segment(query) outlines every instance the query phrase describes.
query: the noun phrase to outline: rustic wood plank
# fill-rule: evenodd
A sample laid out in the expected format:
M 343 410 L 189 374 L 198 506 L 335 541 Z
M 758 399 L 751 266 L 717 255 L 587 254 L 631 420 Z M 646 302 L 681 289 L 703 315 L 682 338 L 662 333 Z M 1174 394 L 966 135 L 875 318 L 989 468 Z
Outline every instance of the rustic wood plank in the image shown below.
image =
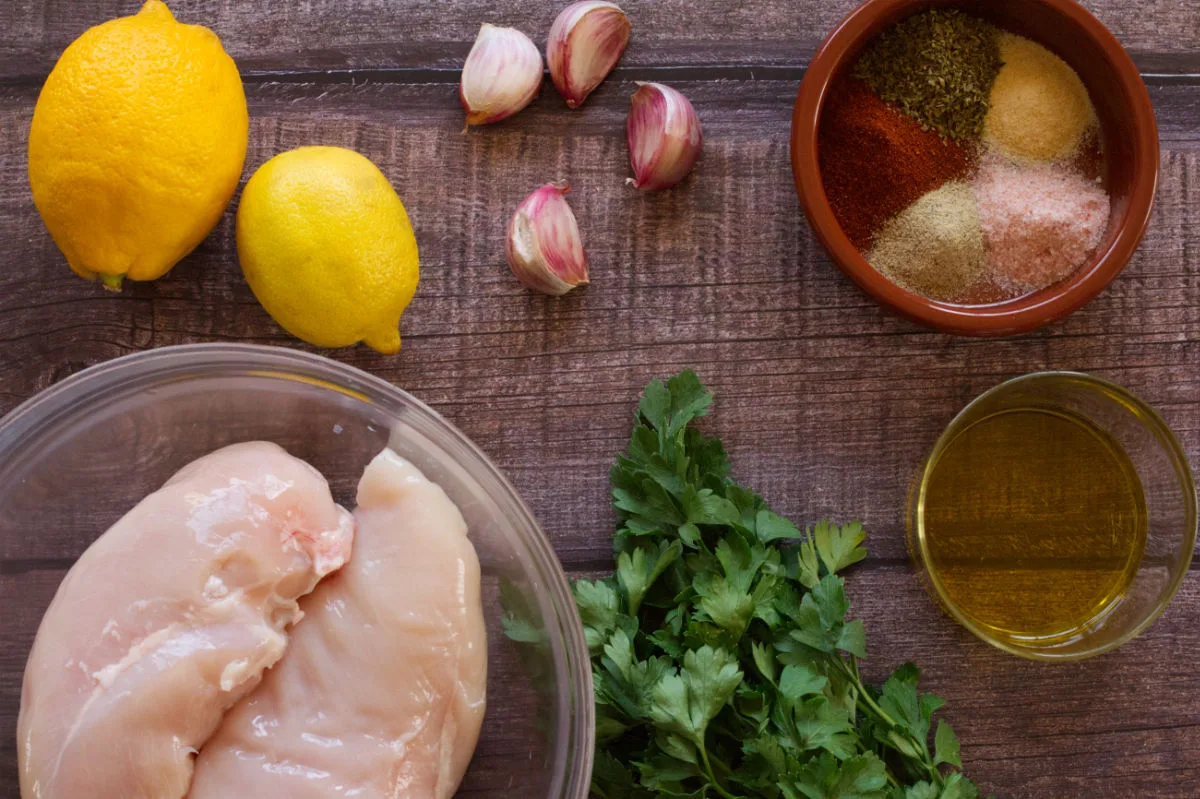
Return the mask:
M 403 6 L 383 0 L 334 0 L 266 5 L 235 0 L 174 0 L 170 4 L 179 19 L 205 25 L 215 30 L 243 69 L 250 71 L 310 71 L 360 69 L 454 69 L 460 65 L 482 22 L 517 26 L 542 45 L 555 14 L 568 3 L 519 3 L 490 0 L 461 0 L 451 5 L 435 0 L 421 0 Z M 713 2 L 695 3 L 690 0 L 628 0 L 622 4 L 634 23 L 634 37 L 623 66 L 793 65 L 806 62 L 826 34 L 859 0 L 762 0 L 752 3 Z M 0 5 L 0 77 L 36 79 L 46 74 L 63 48 L 86 28 L 113 17 L 136 12 L 139 0 L 79 0 L 49 3 L 13 0 Z M 1146 72 L 1198 72 L 1195 52 L 1200 49 L 1200 6 L 1185 0 L 1131 3 L 1126 0 L 1089 0 L 1084 4 L 1112 29 Z
M 1200 316 L 1195 234 L 1200 218 L 1199 88 L 1171 85 L 1154 91 L 1169 139 L 1155 220 L 1137 259 L 1105 294 L 1068 320 L 1039 333 L 998 341 L 955 339 L 919 329 L 880 310 L 832 267 L 802 220 L 789 174 L 785 138 L 791 82 L 682 83 L 708 124 L 706 157 L 685 191 L 644 197 L 623 185 L 627 164 L 621 125 L 628 86 L 620 85 L 579 115 L 562 114 L 546 96 L 515 122 L 459 136 L 460 112 L 448 86 L 266 84 L 251 91 L 254 126 L 249 170 L 279 150 L 313 142 L 352 146 L 372 157 L 392 179 L 412 212 L 423 254 L 423 280 L 417 300 L 404 318 L 405 351 L 392 359 L 360 347 L 328 354 L 393 381 L 433 404 L 493 456 L 531 503 L 569 567 L 607 562 L 611 517 L 606 506 L 606 474 L 613 455 L 625 444 L 633 401 L 646 381 L 692 365 L 718 394 L 718 410 L 707 427 L 726 440 L 740 476 L 796 519 L 858 516 L 872 529 L 872 552 L 885 559 L 904 559 L 902 512 L 912 472 L 945 423 L 972 397 L 1009 376 L 1051 367 L 1092 371 L 1125 384 L 1165 412 L 1194 460 L 1200 460 Z M 164 279 L 111 296 L 69 274 L 37 218 L 24 187 L 23 139 L 34 91 L 1 93 L 9 110 L 0 114 L 0 219 L 12 236 L 7 259 L 23 268 L 0 273 L 0 408 L 5 409 L 85 365 L 146 347 L 205 340 L 237 340 L 303 347 L 273 325 L 238 275 L 230 215 L 200 250 Z M 514 283 L 503 261 L 503 229 L 511 210 L 528 189 L 555 178 L 568 178 L 593 264 L 593 285 L 558 301 L 533 296 Z M 24 557 L 51 558 L 77 555 L 84 542 L 49 531 L 24 549 Z
M 947 700 L 946 715 L 963 742 L 962 757 L 986 794 L 1017 799 L 1040 797 L 1150 797 L 1166 799 L 1194 798 L 1200 773 L 1200 675 L 1179 660 L 1200 645 L 1200 574 L 1193 571 L 1173 606 L 1150 631 L 1116 652 L 1077 663 L 1049 665 L 1024 661 L 983 645 L 930 603 L 907 566 L 858 573 L 848 581 L 853 611 L 866 619 L 870 679 L 878 680 L 906 659 L 921 665 L 926 688 Z
M 1017 659 L 982 644 L 937 609 L 907 565 L 875 564 L 874 568 L 857 568 L 848 579 L 853 613 L 866 621 L 869 658 L 864 665 L 867 679 L 877 682 L 907 660 L 923 667 L 924 688 L 949 701 L 943 716 L 955 726 L 963 745 L 962 758 L 986 792 L 1015 799 L 1074 796 L 1190 799 L 1200 775 L 1200 763 L 1192 755 L 1200 746 L 1200 677 L 1185 663 L 1200 644 L 1200 575 L 1192 573 L 1172 608 L 1148 632 L 1116 652 L 1083 662 L 1050 666 Z M 499 775 L 508 778 L 507 762 L 528 762 L 537 745 L 537 731 L 513 726 L 510 719 L 524 715 L 510 709 L 537 698 L 517 689 L 525 684 L 518 653 L 499 633 L 493 603 L 489 603 L 489 637 L 496 652 L 489 677 L 492 700 L 483 738 L 462 796 L 485 795 Z M 14 628 L 29 631 L 0 650 L 0 739 L 13 740 L 24 662 L 38 619 L 64 573 L 60 570 L 38 570 L 0 581 L 0 599 L 20 617 Z M 0 746 L 0 797 L 15 780 L 16 750 Z M 521 774 L 512 790 L 536 790 L 536 772 Z
M 921 667 L 921 691 L 937 694 L 948 702 L 939 715 L 953 725 L 962 742 L 962 758 L 986 796 L 1020 799 L 1080 797 L 1153 797 L 1157 799 L 1191 799 L 1200 764 L 1192 755 L 1200 739 L 1200 677 L 1178 664 L 1179 654 L 1200 643 L 1196 625 L 1200 607 L 1200 574 L 1193 572 L 1182 586 L 1176 602 L 1150 629 L 1122 649 L 1084 661 L 1051 665 L 1020 659 L 983 644 L 941 611 L 925 592 L 911 564 L 882 563 L 870 558 L 846 573 L 851 616 L 865 619 L 868 658 L 861 661 L 864 680 L 877 685 L 905 661 Z M 603 572 L 587 570 L 571 576 L 593 578 Z
M 645 381 L 692 365 L 719 395 L 708 430 L 724 438 L 741 477 L 794 519 L 863 518 L 872 555 L 851 580 L 855 608 L 867 621 L 874 677 L 907 658 L 924 666 L 930 688 L 947 697 L 970 770 L 989 792 L 1012 797 L 1193 797 L 1200 772 L 1200 686 L 1189 658 L 1200 643 L 1200 585 L 1195 568 L 1170 611 L 1143 638 L 1102 659 L 1056 667 L 1025 663 L 989 649 L 941 615 L 914 578 L 904 553 L 902 514 L 911 472 L 946 422 L 967 400 L 1007 377 L 1038 369 L 1069 368 L 1095 372 L 1129 386 L 1161 409 L 1196 463 L 1200 456 L 1200 85 L 1187 73 L 1200 73 L 1200 6 L 1185 0 L 1094 0 L 1089 4 L 1134 53 L 1150 81 L 1164 141 L 1162 185 L 1151 232 L 1135 261 L 1113 287 L 1074 317 L 1038 333 L 993 342 L 954 339 L 916 328 L 881 311 L 832 268 L 802 221 L 788 169 L 786 130 L 802 63 L 853 0 L 753 3 L 628 2 L 636 36 L 620 70 L 579 113 L 566 113 L 550 87 L 528 112 L 507 123 L 461 137 L 454 73 L 480 21 L 516 24 L 541 40 L 557 5 L 529 9 L 501 0 L 414 3 L 402 14 L 385 0 L 320 0 L 271 8 L 232 0 L 175 0 L 178 16 L 214 27 L 248 73 L 253 129 L 248 171 L 279 150 L 310 143 L 342 144 L 363 151 L 386 171 L 412 212 L 423 254 L 422 289 L 404 321 L 405 351 L 391 359 L 360 348 L 322 353 L 366 369 L 426 399 L 484 448 L 522 491 L 570 569 L 604 569 L 609 556 L 608 464 L 625 442 L 634 401 Z M 273 325 L 243 283 L 235 260 L 230 213 L 200 249 L 167 278 L 112 297 L 69 274 L 33 211 L 25 179 L 24 139 L 38 84 L 63 46 L 88 25 L 137 7 L 133 0 L 14 0 L 0 5 L 0 231 L 0 413 L 84 366 L 129 352 L 176 343 L 235 340 L 304 348 Z M 531 296 L 510 279 L 502 259 L 502 228 L 516 202 L 533 186 L 568 177 L 593 264 L 593 286 L 557 301 Z M 706 123 L 706 155 L 696 176 L 681 190 L 648 198 L 628 189 L 623 125 L 630 80 L 647 75 L 676 83 L 692 98 Z M 86 537 L 52 530 L 26 542 L 0 541 L 0 605 L 10 610 L 0 655 L 0 739 L 11 740 L 21 669 L 41 608 Z M 500 710 L 468 787 L 484 789 L 530 738 Z M 0 745 L 0 796 L 15 796 L 12 747 Z M 93 510 L 110 519 L 125 509 L 115 504 Z M 516 674 L 508 654 L 496 676 Z

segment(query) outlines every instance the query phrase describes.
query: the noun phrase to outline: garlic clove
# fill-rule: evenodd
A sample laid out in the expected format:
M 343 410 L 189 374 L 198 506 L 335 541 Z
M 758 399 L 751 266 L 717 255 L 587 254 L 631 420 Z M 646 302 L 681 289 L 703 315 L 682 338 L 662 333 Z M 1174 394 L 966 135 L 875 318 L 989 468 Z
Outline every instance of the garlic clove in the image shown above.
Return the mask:
M 481 27 L 476 40 L 465 62 L 460 83 L 460 99 L 465 110 L 467 126 L 488 124 L 512 116 L 527 106 L 537 94 L 543 80 L 543 63 L 541 53 L 533 42 L 523 33 L 513 28 L 504 28 L 484 23 Z
M 513 273 L 522 284 L 533 290 L 553 296 L 561 296 L 577 286 L 588 284 L 588 267 L 576 219 L 564 196 L 570 187 L 566 183 L 546 185 L 534 191 L 520 204 L 509 225 L 507 240 L 507 257 Z
M 666 189 L 680 182 L 691 171 L 702 150 L 702 132 L 698 115 L 690 102 L 683 94 L 663 84 L 638 82 L 639 87 L 632 97 L 627 126 L 627 134 L 634 177 L 627 181 L 644 190 Z
M 562 11 L 552 25 L 547 43 L 547 64 L 554 84 L 570 108 L 578 108 L 611 71 L 621 56 L 629 40 L 631 25 L 623 10 L 614 4 L 600 0 L 584 0 L 573 4 Z

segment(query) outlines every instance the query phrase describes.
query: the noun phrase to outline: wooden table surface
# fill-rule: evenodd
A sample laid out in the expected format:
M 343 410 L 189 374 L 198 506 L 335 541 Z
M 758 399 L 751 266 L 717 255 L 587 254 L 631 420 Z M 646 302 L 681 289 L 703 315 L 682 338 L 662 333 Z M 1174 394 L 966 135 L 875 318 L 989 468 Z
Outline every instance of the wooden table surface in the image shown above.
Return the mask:
M 725 438 L 739 477 L 796 520 L 860 518 L 868 527 L 870 556 L 850 581 L 855 610 L 866 619 L 873 675 L 911 658 L 924 667 L 930 688 L 946 698 L 970 774 L 991 794 L 1018 797 L 1196 797 L 1200 786 L 1200 570 L 1194 567 L 1173 605 L 1149 633 L 1115 653 L 1078 664 L 1049 666 L 1024 662 L 991 650 L 939 613 L 919 586 L 905 553 L 902 509 L 913 468 L 952 415 L 972 397 L 1006 378 L 1036 370 L 1076 368 L 1131 387 L 1161 411 L 1200 464 L 1200 4 L 1191 0 L 1090 0 L 1089 6 L 1127 46 L 1146 77 L 1162 131 L 1161 183 L 1152 225 L 1138 255 L 1112 287 L 1073 317 L 1034 334 L 998 340 L 966 340 L 924 331 L 881 310 L 834 269 L 803 221 L 788 166 L 788 124 L 797 86 L 816 44 L 855 0 L 625 0 L 635 33 L 620 68 L 578 112 L 569 112 L 548 82 L 532 107 L 511 121 L 462 135 L 457 72 L 481 21 L 519 26 L 541 43 L 560 4 L 503 0 L 174 0 L 177 17 L 214 28 L 243 70 L 252 120 L 247 173 L 279 151 L 315 142 L 355 148 L 375 161 L 392 181 L 411 213 L 422 250 L 422 284 L 402 323 L 403 353 L 389 358 L 360 347 L 325 354 L 381 376 L 427 401 L 475 440 L 510 475 L 552 539 L 568 572 L 594 571 L 611 564 L 607 469 L 627 437 L 633 404 L 646 381 L 692 366 L 719 396 L 708 430 Z M 241 277 L 234 252 L 232 210 L 202 246 L 164 279 L 111 295 L 71 275 L 34 211 L 26 178 L 26 135 L 40 85 L 63 47 L 90 25 L 136 10 L 136 0 L 3 0 L 0 20 L 0 412 L 80 369 L 133 351 L 188 342 L 239 341 L 301 348 L 261 310 Z M 534 186 L 567 178 L 592 264 L 592 286 L 560 300 L 531 295 L 511 278 L 503 259 L 503 229 L 515 204 Z M 635 79 L 668 81 L 690 96 L 705 125 L 705 155 L 695 175 L 677 191 L 645 196 L 626 186 L 625 112 Z M 7 771 L 0 794 L 16 796 Z

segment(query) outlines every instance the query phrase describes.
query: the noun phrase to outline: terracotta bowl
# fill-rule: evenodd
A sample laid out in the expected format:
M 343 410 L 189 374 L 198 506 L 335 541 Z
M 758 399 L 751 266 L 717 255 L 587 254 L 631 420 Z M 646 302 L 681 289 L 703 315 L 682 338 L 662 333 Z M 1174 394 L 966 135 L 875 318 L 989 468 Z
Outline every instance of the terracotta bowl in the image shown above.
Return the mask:
M 944 332 L 980 336 L 996 336 L 1028 331 L 1068 316 L 1102 291 L 1122 270 L 1135 251 L 1146 229 L 1154 200 L 1159 168 L 1159 142 L 1154 112 L 1145 86 L 1131 58 L 1103 24 L 1072 0 L 867 0 L 831 32 L 813 59 L 802 82 L 793 115 L 791 143 L 792 166 L 801 202 L 814 232 L 839 268 L 877 301 L 901 315 Z M 1069 278 L 1037 292 L 1015 299 L 987 305 L 962 305 L 931 300 L 901 288 L 871 267 L 839 226 L 825 193 L 818 161 L 818 136 L 823 104 L 833 81 L 849 69 L 875 35 L 896 21 L 925 8 L 953 6 L 1043 44 L 1075 69 L 1088 89 L 1100 121 L 1100 138 L 1107 158 L 1102 179 L 1113 203 L 1108 229 L 1093 258 Z

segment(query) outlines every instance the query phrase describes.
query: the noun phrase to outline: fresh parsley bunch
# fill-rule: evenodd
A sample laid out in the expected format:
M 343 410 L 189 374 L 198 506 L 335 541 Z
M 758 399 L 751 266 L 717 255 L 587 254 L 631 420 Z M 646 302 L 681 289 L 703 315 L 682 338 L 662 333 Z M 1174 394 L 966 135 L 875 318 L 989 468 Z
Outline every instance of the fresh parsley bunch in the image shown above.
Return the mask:
M 939 720 L 930 749 L 932 717 L 943 701 L 918 692 L 918 669 L 910 664 L 899 668 L 878 690 L 862 682 L 857 661 L 866 653 L 863 622 L 846 618 L 849 606 L 840 572 L 866 556 L 862 526 L 821 523 L 804 531 L 770 510 L 760 496 L 728 478 L 730 466 L 720 441 L 702 435 L 689 424 L 707 413 L 713 395 L 687 370 L 666 383 L 652 381 L 640 403 L 629 447 L 611 470 L 614 504 L 621 522 L 615 538 L 616 574 L 609 579 L 576 581 L 574 591 L 592 658 L 597 718 L 597 748 L 592 793 L 606 799 L 653 797 L 758 797 L 792 799 L 976 799 L 978 790 L 960 771 L 959 744 L 950 726 Z

